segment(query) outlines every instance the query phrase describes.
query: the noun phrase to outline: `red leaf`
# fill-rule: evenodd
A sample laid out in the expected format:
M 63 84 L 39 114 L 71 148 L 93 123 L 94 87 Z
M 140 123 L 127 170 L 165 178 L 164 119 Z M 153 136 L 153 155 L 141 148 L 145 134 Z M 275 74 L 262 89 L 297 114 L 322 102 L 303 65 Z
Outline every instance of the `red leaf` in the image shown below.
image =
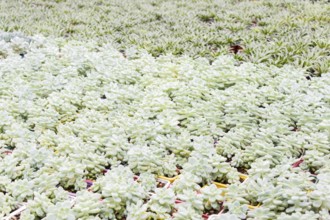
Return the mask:
M 304 161 L 302 157 L 301 159 L 300 159 L 294 163 L 292 165 L 293 168 L 299 167 L 301 163 L 305 162 Z

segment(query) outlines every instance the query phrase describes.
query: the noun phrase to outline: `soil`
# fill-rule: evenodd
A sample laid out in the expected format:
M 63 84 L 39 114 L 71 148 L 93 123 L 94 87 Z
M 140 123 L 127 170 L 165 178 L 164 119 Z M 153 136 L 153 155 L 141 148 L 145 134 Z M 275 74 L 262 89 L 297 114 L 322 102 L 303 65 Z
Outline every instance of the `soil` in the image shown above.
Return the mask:
M 163 188 L 166 184 L 162 182 L 157 182 L 157 188 Z
M 248 173 L 246 169 L 247 168 L 244 168 L 238 167 L 237 170 L 239 172 L 242 174 L 243 174 L 247 175 Z

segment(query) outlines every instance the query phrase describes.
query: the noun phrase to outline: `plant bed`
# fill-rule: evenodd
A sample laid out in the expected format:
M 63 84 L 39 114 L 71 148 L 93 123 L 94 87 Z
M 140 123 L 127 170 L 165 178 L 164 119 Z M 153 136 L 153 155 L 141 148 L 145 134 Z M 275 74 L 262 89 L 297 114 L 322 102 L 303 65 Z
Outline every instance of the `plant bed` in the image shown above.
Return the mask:
M 0 212 L 9 213 L 17 200 L 33 203 L 33 195 L 51 193 L 49 189 L 59 187 L 77 194 L 86 193 L 85 201 L 91 192 L 85 189 L 86 186 L 92 189 L 95 197 L 103 198 L 106 205 L 119 219 L 131 208 L 127 204 L 146 206 L 150 198 L 150 192 L 154 191 L 152 204 L 161 207 L 165 197 L 167 206 L 165 212 L 151 207 L 152 214 L 169 215 L 175 198 L 183 200 L 201 216 L 204 210 L 202 206 L 230 200 L 229 205 L 240 203 L 238 207 L 246 210 L 249 202 L 260 201 L 263 207 L 260 211 L 267 210 L 273 216 L 289 214 L 284 209 L 292 210 L 292 206 L 283 203 L 295 196 L 304 201 L 307 190 L 315 190 L 308 195 L 306 204 L 315 204 L 321 207 L 305 206 L 304 211 L 320 216 L 328 208 L 327 202 L 329 141 L 328 135 L 329 121 L 321 116 L 329 107 L 324 98 L 329 84 L 330 74 L 307 81 L 303 73 L 290 67 L 281 69 L 248 63 L 235 67 L 235 61 L 227 57 L 220 57 L 210 66 L 206 60 L 186 58 L 176 59 L 170 56 L 154 58 L 145 54 L 142 58 L 125 59 L 109 47 L 104 47 L 76 42 L 57 42 L 42 38 L 42 42 L 30 45 L 31 51 L 22 59 L 15 53 L 0 61 L 0 69 L 4 69 L 1 82 L 4 86 L 1 102 L 3 106 L 11 106 L 0 111 L 1 117 L 8 119 L 8 131 L 1 135 L 1 150 L 12 150 L 3 147 L 9 144 L 15 144 L 14 154 L 7 156 L 1 154 L 0 165 L 1 181 Z M 299 158 L 302 148 L 309 149 L 303 157 L 305 161 L 299 168 L 292 168 L 293 158 Z M 301 128 L 300 132 L 289 132 L 290 118 L 296 118 Z M 163 174 L 168 181 L 173 183 L 173 187 L 166 189 L 163 182 L 157 183 L 155 175 Z M 77 119 L 64 125 L 59 119 L 78 112 Z M 236 166 L 249 167 L 249 179 L 241 184 L 238 179 L 246 180 L 244 170 L 240 171 Z M 308 166 L 318 174 L 319 182 L 309 177 Z M 213 137 L 221 132 L 221 137 L 216 150 L 213 145 Z M 18 112 L 25 112 L 29 117 L 27 121 L 17 118 Z M 213 181 L 217 182 L 207 192 L 201 187 Z M 167 151 L 169 147 L 179 149 L 180 155 Z M 109 163 L 111 170 L 105 175 L 100 174 Z M 82 66 L 90 67 L 83 76 L 79 72 Z M 187 118 L 183 127 L 176 126 L 181 118 Z M 182 166 L 180 177 L 176 177 L 178 164 Z M 134 174 L 139 174 L 141 185 L 134 180 Z M 28 130 L 33 122 L 38 122 L 34 130 Z M 62 58 L 58 58 L 60 44 L 63 51 Z M 1 42 L 4 49 L 11 46 Z M 106 99 L 99 99 L 102 94 L 106 94 Z M 294 208 L 300 208 L 300 203 L 295 203 Z M 195 193 L 202 190 L 203 197 Z M 231 162 L 226 162 L 227 157 L 233 158 Z M 131 143 L 127 142 L 127 137 L 132 137 Z M 52 153 L 55 148 L 59 154 Z M 90 179 L 84 184 L 84 178 Z M 17 107 L 18 96 L 20 103 Z
M 174 0 L 158 3 L 148 0 L 139 1 L 139 3 L 128 2 L 119 2 L 115 4 L 100 3 L 96 0 L 74 4 L 69 1 L 62 1 L 58 0 L 50 4 L 45 2 L 28 5 L 20 4 L 20 14 L 16 13 L 17 2 L 1 2 L 0 12 L 6 15 L 1 26 L 1 30 L 15 30 L 21 32 L 47 35 L 69 39 L 97 40 L 101 43 L 113 42 L 123 57 L 130 57 L 129 48 L 144 48 L 155 57 L 168 53 L 176 55 L 185 54 L 194 57 L 206 57 L 212 60 L 220 54 L 235 54 L 239 51 L 244 61 L 263 62 L 274 64 L 280 66 L 289 63 L 299 66 L 307 66 L 322 61 L 321 65 L 312 65 L 312 70 L 327 62 L 325 50 L 328 46 L 327 41 L 327 5 L 322 1 L 293 1 L 281 3 L 263 1 L 225 2 L 196 2 L 182 3 Z M 48 19 L 38 20 L 44 7 L 50 15 Z M 72 12 L 70 19 L 62 16 L 67 10 Z M 93 10 L 93 19 L 82 19 L 90 16 L 90 11 L 87 9 Z M 58 24 L 66 24 L 67 28 L 61 29 L 57 28 Z M 168 22 L 171 26 L 182 28 L 165 29 Z M 278 47 L 291 53 L 285 55 Z M 24 57 L 25 51 L 20 51 L 17 53 Z M 205 33 L 200 33 L 201 28 L 207 30 Z M 108 11 L 112 11 L 112 15 L 108 15 Z M 95 5 L 90 9 L 89 4 Z M 9 39 L 16 35 L 4 38 Z M 305 33 L 304 38 L 299 37 Z M 191 13 L 183 13 L 188 10 Z M 129 33 L 135 33 L 132 37 Z M 123 16 L 122 11 L 126 11 Z

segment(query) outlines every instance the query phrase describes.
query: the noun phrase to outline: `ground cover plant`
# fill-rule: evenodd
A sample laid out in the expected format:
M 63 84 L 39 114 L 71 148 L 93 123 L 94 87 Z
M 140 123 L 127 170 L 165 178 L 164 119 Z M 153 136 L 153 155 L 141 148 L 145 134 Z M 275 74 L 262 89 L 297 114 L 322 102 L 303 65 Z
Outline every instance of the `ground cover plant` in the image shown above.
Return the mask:
M 180 0 L 141 0 L 137 1 L 125 0 L 88 0 L 1 0 L 0 5 L 0 29 L 7 32 L 19 31 L 29 35 L 41 34 L 49 36 L 64 37 L 70 39 L 98 39 L 99 43 L 109 42 L 123 53 L 130 48 L 145 49 L 154 56 L 170 53 L 176 55 L 188 55 L 194 57 L 207 57 L 212 63 L 218 55 L 231 54 L 237 61 L 247 61 L 258 63 L 273 64 L 280 67 L 286 64 L 291 64 L 305 69 L 311 75 L 319 75 L 329 71 L 330 6 L 327 0 L 320 1 L 296 0 L 281 0 L 277 1 L 269 0 L 250 1 L 224 0 L 192 0 L 188 1 Z
M 242 63 L 229 56 L 219 56 L 211 64 L 207 58 L 178 57 L 171 55 L 155 57 L 148 53 L 130 49 L 123 54 L 111 45 L 101 45 L 91 40 L 82 42 L 60 38 L 28 37 L 3 34 L 0 46 L 0 217 L 6 216 L 23 205 L 27 208 L 20 214 L 20 219 L 202 219 L 208 214 L 221 213 L 209 219 L 329 219 L 330 142 L 330 73 L 324 73 L 319 77 L 306 76 L 304 70 L 289 66 L 279 67 L 262 64 Z M 170 188 L 157 188 L 156 178 L 160 176 L 175 177 L 179 175 Z M 213 182 L 222 182 L 227 187 L 217 188 Z M 240 177 L 242 173 L 249 176 L 244 182 Z M 94 182 L 87 187 L 86 179 Z M 260 206 L 252 209 L 249 205 Z

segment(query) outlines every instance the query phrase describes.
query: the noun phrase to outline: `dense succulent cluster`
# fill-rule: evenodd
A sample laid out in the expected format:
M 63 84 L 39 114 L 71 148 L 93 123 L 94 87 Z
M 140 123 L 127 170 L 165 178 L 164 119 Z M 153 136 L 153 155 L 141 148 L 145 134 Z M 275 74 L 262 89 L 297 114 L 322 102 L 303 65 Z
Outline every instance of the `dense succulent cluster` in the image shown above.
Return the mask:
M 330 74 L 326 73 L 319 77 L 306 77 L 302 69 L 296 69 L 290 66 L 279 68 L 262 64 L 240 63 L 231 57 L 221 56 L 211 64 L 206 58 L 193 59 L 188 57 L 162 56 L 155 58 L 146 52 L 138 53 L 135 49 L 127 50 L 125 56 L 110 45 L 100 46 L 92 41 L 84 42 L 38 37 L 21 37 L 6 35 L 0 43 L 0 52 L 3 56 L 0 61 L 0 216 L 6 215 L 24 203 L 27 207 L 21 216 L 22 220 L 41 218 L 50 219 L 170 219 L 201 219 L 204 212 L 226 212 L 212 219 L 329 219 L 330 135 Z M 169 189 L 158 189 L 152 177 L 163 175 L 172 177 L 180 175 Z M 213 181 L 228 184 L 227 188 L 217 189 L 212 185 Z M 91 188 L 86 189 L 85 179 L 96 180 Z M 247 173 L 250 177 L 242 183 L 240 173 Z M 66 192 L 77 193 L 73 203 Z M 291 167 L 300 157 L 304 160 L 299 166 Z M 252 210 L 249 206 L 259 204 L 259 208 Z M 142 178 L 135 182 L 134 175 L 138 175 Z M 105 174 L 101 173 L 107 169 L 111 169 Z
M 137 1 L 127 0 L 88 0 L 53 0 L 49 1 L 41 0 L 5 0 L 0 2 L 0 29 L 9 32 L 19 31 L 29 35 L 41 34 L 72 39 L 98 39 L 98 43 L 110 42 L 124 53 L 130 48 L 144 49 L 155 56 L 163 55 L 168 53 L 176 55 L 184 54 L 194 57 L 205 57 L 212 61 L 219 55 L 232 54 L 236 60 L 270 64 L 278 66 L 289 64 L 305 68 L 311 75 L 318 75 L 329 70 L 330 7 L 328 1 L 288 0 L 275 1 L 271 0 L 254 1 L 222 0 L 141 0 Z

